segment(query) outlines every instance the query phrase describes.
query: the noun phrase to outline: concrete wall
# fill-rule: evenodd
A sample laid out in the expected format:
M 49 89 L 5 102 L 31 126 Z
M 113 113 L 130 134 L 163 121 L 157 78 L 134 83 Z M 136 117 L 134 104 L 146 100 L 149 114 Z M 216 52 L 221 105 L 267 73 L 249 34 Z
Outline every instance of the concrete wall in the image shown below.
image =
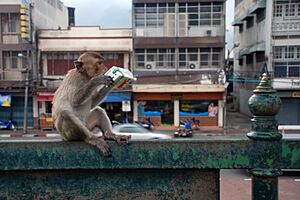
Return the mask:
M 249 110 L 248 106 L 248 102 L 249 98 L 253 95 L 253 92 L 248 90 L 242 89 L 240 89 L 240 103 L 239 101 L 240 112 L 249 116 L 253 116 L 252 115 Z

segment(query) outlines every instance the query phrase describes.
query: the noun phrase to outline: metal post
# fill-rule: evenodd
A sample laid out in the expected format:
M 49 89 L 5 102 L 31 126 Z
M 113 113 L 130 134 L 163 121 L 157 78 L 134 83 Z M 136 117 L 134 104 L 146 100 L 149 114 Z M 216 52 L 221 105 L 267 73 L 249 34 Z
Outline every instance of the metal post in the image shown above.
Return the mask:
M 23 132 L 25 134 L 27 134 L 27 129 L 28 113 L 28 98 L 29 82 L 29 71 L 31 71 L 27 68 L 26 67 L 26 72 L 25 87 L 25 92 L 24 107 L 24 117 Z
M 250 161 L 253 168 L 250 172 L 252 176 L 252 200 L 278 200 L 278 178 L 281 174 L 279 164 L 281 145 L 280 141 L 282 136 L 278 131 L 278 124 L 275 118 L 275 116 L 279 111 L 281 105 L 281 101 L 276 92 L 270 85 L 268 79 L 267 74 L 263 74 L 263 77 L 259 85 L 254 91 L 254 95 L 251 96 L 249 100 L 249 108 L 254 117 L 252 120 L 252 125 L 251 132 L 246 135 L 253 140 L 253 143 L 255 151 L 250 152 Z

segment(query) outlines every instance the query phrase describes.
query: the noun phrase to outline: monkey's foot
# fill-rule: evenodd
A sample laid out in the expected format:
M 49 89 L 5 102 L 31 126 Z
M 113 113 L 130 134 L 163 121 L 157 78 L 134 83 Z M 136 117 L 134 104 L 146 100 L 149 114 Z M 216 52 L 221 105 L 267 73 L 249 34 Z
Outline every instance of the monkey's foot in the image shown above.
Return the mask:
M 131 135 L 118 135 L 111 133 L 113 134 L 105 134 L 104 138 L 108 140 L 113 140 L 115 141 L 119 144 L 123 144 L 123 143 L 127 144 L 130 143 Z
M 85 142 L 91 145 L 96 147 L 102 152 L 103 156 L 104 156 L 106 157 L 111 156 L 111 151 L 109 145 L 105 142 L 103 138 L 91 137 L 93 138 L 86 139 Z

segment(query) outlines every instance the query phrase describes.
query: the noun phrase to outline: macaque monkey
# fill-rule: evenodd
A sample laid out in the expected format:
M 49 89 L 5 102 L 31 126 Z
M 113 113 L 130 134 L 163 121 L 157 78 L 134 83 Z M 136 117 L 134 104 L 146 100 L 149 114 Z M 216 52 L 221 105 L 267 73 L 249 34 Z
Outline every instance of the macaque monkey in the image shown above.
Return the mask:
M 92 52 L 86 52 L 79 57 L 75 62 L 74 60 L 75 68 L 68 71 L 68 73 L 55 93 L 53 101 L 52 112 L 53 121 L 56 128 L 65 141 L 84 141 L 89 144 L 95 146 L 102 151 L 104 156 L 111 156 L 111 151 L 109 146 L 104 139 L 110 140 L 114 140 L 118 143 L 129 143 L 130 136 L 123 136 L 115 135 L 112 130 L 112 126 L 105 110 L 98 106 L 111 89 L 113 81 L 110 77 L 104 75 L 107 70 L 107 68 L 104 63 L 104 59 L 100 54 Z M 102 135 L 100 136 L 96 134 L 97 131 L 101 131 Z

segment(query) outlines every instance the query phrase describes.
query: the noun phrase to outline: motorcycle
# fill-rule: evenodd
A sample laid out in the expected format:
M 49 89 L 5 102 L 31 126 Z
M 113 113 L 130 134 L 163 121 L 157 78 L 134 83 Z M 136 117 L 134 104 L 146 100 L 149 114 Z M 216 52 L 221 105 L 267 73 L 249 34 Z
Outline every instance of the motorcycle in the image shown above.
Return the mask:
M 136 121 L 135 123 L 136 123 L 143 127 L 144 128 L 145 128 L 151 131 L 152 130 L 154 129 L 154 125 L 151 119 L 149 118 L 145 119 L 148 121 L 146 122 L 140 122 Z
M 194 130 L 200 130 L 200 120 L 193 118 L 192 119 L 192 123 L 193 121 L 192 128 Z
M 181 120 L 180 123 L 179 127 L 178 128 L 174 133 L 174 137 L 192 137 L 193 133 L 192 129 L 188 127 L 191 126 L 188 124 L 190 124 L 189 122 L 185 122 Z
M 12 120 L 9 120 L 7 123 L 0 121 L 0 129 L 5 130 L 11 130 L 16 131 L 16 129 L 17 131 L 16 126 Z

